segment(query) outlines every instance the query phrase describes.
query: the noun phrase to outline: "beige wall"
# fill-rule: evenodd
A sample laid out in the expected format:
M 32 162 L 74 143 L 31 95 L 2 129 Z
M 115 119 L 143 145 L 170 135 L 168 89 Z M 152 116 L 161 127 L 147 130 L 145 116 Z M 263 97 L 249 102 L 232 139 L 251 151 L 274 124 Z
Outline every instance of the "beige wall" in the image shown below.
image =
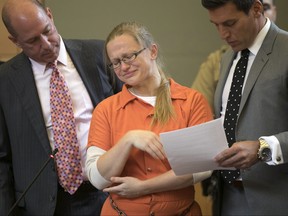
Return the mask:
M 19 52 L 19 49 L 12 43 L 8 39 L 8 33 L 5 28 L 1 20 L 0 25 L 0 59 L 1 61 L 5 61 L 9 59 L 17 53 Z M 0 8 L 2 8 L 3 3 L 4 5 L 5 0 L 0 0 Z
M 209 53 L 220 46 L 222 42 L 219 38 L 215 28 L 209 21 L 207 12 L 201 5 L 201 0 L 108 0 L 86 0 L 82 1 L 76 0 L 46 0 L 47 5 L 52 9 L 58 29 L 63 37 L 72 38 L 96 38 L 105 39 L 107 35 L 113 27 L 123 21 L 134 20 L 142 23 L 148 27 L 161 47 L 164 58 L 167 71 L 177 81 L 184 85 L 190 86 L 198 70 L 199 66 Z M 279 7 L 279 23 L 282 28 L 288 29 L 288 25 L 287 20 L 288 16 L 283 8 L 288 8 L 288 0 L 276 0 Z
M 201 0 L 182 0 L 178 1 L 174 0 L 123 0 L 119 1 L 115 0 L 46 0 L 46 3 L 52 10 L 59 33 L 66 38 L 94 38 L 105 39 L 107 35 L 113 27 L 123 21 L 134 20 L 142 23 L 148 27 L 156 39 L 159 43 L 165 62 L 166 68 L 166 72 L 172 76 L 175 80 L 184 85 L 190 86 L 197 73 L 199 66 L 209 53 L 219 47 L 222 43 L 218 36 L 214 26 L 209 22 L 207 12 L 201 5 Z M 7 38 L 8 34 L 3 26 L 2 21 L 0 24 L 0 60 L 6 60 L 10 58 L 20 51 Z M 276 0 L 276 4 L 278 8 L 278 18 L 277 23 L 281 28 L 288 29 L 287 14 L 284 8 L 288 7 L 288 0 Z M 0 0 L 1 9 L 5 0 Z
M 134 20 L 143 24 L 148 27 L 160 45 L 165 62 L 167 72 L 180 83 L 190 86 L 200 63 L 210 51 L 215 49 L 220 46 L 221 42 L 217 35 L 216 31 L 208 20 L 206 11 L 201 6 L 200 1 L 190 0 L 182 0 L 178 1 L 174 0 L 123 0 L 119 1 L 115 0 L 85 0 L 80 2 L 79 0 L 46 0 L 47 6 L 51 7 L 54 14 L 55 21 L 62 36 L 68 38 L 96 38 L 105 39 L 107 35 L 112 29 L 116 25 L 123 21 Z

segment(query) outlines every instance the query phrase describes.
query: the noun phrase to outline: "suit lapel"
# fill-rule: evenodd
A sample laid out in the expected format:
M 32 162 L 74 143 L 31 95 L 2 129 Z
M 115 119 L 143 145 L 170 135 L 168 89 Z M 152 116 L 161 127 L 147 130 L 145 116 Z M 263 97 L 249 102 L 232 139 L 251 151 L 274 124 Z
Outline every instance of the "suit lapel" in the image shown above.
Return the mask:
M 20 101 L 22 102 L 21 105 L 23 109 L 31 123 L 31 124 L 35 131 L 39 139 L 39 143 L 41 143 L 43 147 L 49 155 L 51 153 L 51 149 L 48 138 L 45 125 L 40 102 L 34 78 L 33 73 L 29 59 L 22 53 L 17 58 L 19 59 L 12 66 L 14 70 L 8 74 L 12 84 L 13 84 L 16 91 L 19 96 Z
M 77 42 L 69 40 L 64 40 L 67 52 L 69 53 L 70 57 L 80 76 L 89 94 L 91 99 L 94 106 L 104 99 L 104 95 L 102 85 L 102 83 L 99 76 L 100 72 L 98 69 L 98 64 L 95 59 L 90 59 L 94 56 L 92 53 L 88 52 L 84 52 L 82 51 L 83 47 L 83 43 L 80 41 Z M 95 49 L 94 52 L 98 52 Z
M 269 55 L 272 51 L 274 42 L 276 38 L 277 34 L 277 28 L 272 22 L 270 29 L 267 34 L 266 37 L 263 42 L 261 47 L 256 56 L 250 70 L 245 86 L 240 105 L 239 111 L 239 115 L 240 115 L 244 107 L 253 88 L 259 76 L 264 69 L 265 64 L 266 64 L 269 59 Z
M 222 106 L 222 96 L 224 88 L 229 72 L 234 59 L 236 54 L 233 50 L 229 49 L 224 55 L 222 61 L 221 59 L 221 64 L 220 75 L 218 83 L 215 94 L 215 114 L 216 118 L 220 117 L 220 114 Z M 224 70 L 226 71 L 223 71 Z
M 239 114 L 241 114 L 241 112 L 246 103 L 250 93 L 252 90 L 264 66 L 268 60 L 269 59 L 266 53 L 264 53 L 259 50 L 259 51 L 252 65 L 246 82 L 241 100 L 240 106 L 239 109 Z

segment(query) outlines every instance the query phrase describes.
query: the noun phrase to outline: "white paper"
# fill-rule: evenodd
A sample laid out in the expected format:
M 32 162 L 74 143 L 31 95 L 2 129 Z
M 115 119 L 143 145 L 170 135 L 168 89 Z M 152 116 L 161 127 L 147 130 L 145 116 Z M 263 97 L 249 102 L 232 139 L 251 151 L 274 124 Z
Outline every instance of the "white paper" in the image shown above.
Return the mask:
M 234 168 L 227 168 L 219 167 L 217 163 L 214 160 L 215 156 L 222 151 L 228 148 L 228 144 L 226 138 L 222 120 L 220 118 L 215 120 L 198 125 L 173 131 L 169 132 L 161 133 L 160 138 L 167 156 L 169 163 L 176 175 L 188 174 L 206 171 L 210 170 L 225 169 L 236 169 Z

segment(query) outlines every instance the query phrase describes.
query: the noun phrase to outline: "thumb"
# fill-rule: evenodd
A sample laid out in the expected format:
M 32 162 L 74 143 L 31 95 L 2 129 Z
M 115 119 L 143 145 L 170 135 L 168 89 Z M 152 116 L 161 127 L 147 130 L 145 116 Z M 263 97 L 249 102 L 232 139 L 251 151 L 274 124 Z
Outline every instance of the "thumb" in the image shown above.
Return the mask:
M 124 182 L 124 178 L 122 177 L 111 177 L 110 180 L 112 183 L 118 183 L 119 184 Z

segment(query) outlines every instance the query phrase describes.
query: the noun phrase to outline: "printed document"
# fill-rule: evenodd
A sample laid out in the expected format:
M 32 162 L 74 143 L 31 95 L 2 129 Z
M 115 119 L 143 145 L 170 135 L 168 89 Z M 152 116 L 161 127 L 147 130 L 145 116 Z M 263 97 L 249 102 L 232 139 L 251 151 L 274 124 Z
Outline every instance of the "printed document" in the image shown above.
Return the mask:
M 236 169 L 234 168 L 227 168 L 219 167 L 217 163 L 214 161 L 214 157 L 219 153 L 229 147 L 228 146 L 222 120 L 221 118 L 214 120 L 198 125 L 173 131 L 161 133 L 160 135 L 160 139 L 164 147 L 164 149 L 171 167 L 177 176 L 178 175 L 189 174 L 211 170 L 226 169 Z

